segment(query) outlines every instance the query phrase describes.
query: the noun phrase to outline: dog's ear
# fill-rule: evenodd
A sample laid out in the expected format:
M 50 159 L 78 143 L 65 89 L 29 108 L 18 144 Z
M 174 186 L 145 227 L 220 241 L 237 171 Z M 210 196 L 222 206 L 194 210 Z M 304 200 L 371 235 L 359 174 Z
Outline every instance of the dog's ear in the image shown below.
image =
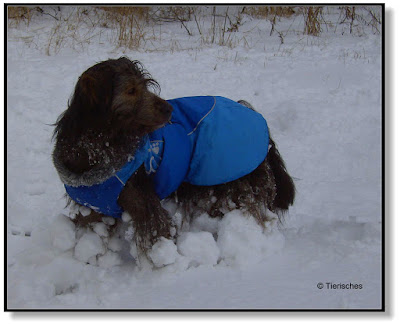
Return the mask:
M 98 64 L 88 70 L 82 74 L 77 83 L 72 97 L 68 105 L 68 109 L 60 116 L 56 123 L 56 128 L 54 134 L 57 138 L 61 137 L 68 138 L 71 142 L 79 137 L 82 132 L 89 128 L 102 128 L 108 119 L 108 115 L 111 111 L 111 104 L 113 99 L 114 83 L 114 69 L 110 66 L 104 66 L 104 64 Z
M 81 110 L 88 114 L 96 114 L 106 113 L 110 108 L 113 96 L 114 86 L 114 73 L 109 69 L 100 69 L 102 70 L 89 71 L 85 72 L 79 79 L 74 94 L 73 101 L 76 100 L 75 104 L 79 105 Z M 74 105 L 74 102 L 70 103 Z

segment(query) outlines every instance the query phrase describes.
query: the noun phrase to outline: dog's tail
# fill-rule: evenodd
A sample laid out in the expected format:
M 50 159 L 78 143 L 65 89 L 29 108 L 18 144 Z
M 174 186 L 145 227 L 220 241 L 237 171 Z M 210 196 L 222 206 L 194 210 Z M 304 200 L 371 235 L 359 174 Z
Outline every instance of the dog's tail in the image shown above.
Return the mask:
M 267 161 L 272 170 L 275 178 L 276 188 L 276 195 L 274 203 L 275 208 L 279 211 L 283 212 L 287 211 L 290 205 L 293 205 L 295 197 L 295 186 L 292 177 L 288 173 L 284 162 L 274 142 L 270 136 L 269 141 L 270 147 L 267 156 Z M 239 100 L 238 103 L 255 111 L 254 107 L 251 104 L 244 100 Z
M 292 177 L 288 173 L 284 162 L 276 146 L 274 141 L 270 138 L 269 144 L 270 146 L 267 156 L 267 161 L 272 170 L 275 178 L 276 186 L 276 195 L 274 203 L 275 207 L 276 208 L 281 211 L 287 211 L 290 205 L 293 205 L 295 197 L 295 186 Z

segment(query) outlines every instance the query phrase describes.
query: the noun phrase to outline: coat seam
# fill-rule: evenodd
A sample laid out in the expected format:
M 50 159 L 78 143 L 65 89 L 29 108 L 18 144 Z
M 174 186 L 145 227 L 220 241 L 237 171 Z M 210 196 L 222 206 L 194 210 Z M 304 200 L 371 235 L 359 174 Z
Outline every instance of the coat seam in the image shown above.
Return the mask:
M 212 107 L 198 122 L 193 130 L 187 134 L 189 136 L 193 134 L 197 129 L 201 123 L 211 112 L 215 107 L 216 105 L 216 98 L 217 97 L 213 96 L 214 100 L 214 103 Z

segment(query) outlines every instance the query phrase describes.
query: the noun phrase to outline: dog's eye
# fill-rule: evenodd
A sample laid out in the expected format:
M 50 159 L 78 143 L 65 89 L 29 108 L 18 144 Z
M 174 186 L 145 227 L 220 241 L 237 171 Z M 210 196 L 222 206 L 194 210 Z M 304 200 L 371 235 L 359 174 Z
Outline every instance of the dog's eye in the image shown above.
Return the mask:
M 130 90 L 129 88 L 128 94 L 133 95 L 136 93 L 136 89 L 135 88 L 131 88 Z

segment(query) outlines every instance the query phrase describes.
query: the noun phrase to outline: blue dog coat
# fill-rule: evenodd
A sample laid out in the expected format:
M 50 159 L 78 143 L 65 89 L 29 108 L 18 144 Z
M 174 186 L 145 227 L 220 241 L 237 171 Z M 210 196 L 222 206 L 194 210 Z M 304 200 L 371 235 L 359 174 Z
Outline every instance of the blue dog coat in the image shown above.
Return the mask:
M 75 201 L 103 214 L 118 218 L 122 215 L 122 208 L 117 204 L 118 197 L 130 176 L 144 163 L 148 176 L 152 177 L 156 194 L 162 199 L 168 196 L 178 188 L 183 181 L 194 185 L 207 186 L 216 185 L 232 181 L 250 173 L 258 167 L 264 160 L 268 152 L 269 136 L 267 124 L 262 115 L 251 109 L 229 99 L 221 97 L 202 96 L 200 97 L 188 97 L 168 100 L 173 109 L 170 123 L 146 136 L 141 146 L 135 153 L 134 158 L 102 183 L 90 186 L 80 186 L 76 187 L 65 185 L 67 193 Z

